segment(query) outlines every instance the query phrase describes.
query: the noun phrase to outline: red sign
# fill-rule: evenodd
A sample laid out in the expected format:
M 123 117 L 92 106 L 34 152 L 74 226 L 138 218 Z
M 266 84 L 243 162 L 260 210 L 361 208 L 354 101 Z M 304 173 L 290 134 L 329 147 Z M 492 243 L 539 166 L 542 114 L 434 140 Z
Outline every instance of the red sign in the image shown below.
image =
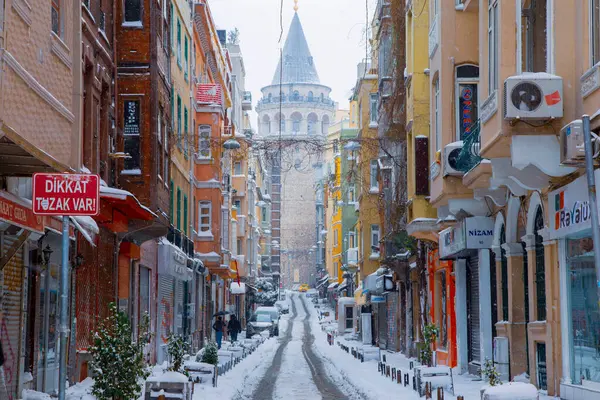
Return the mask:
M 44 232 L 43 216 L 37 216 L 32 212 L 31 208 L 20 204 L 5 197 L 0 192 L 0 218 L 13 224 L 29 230 L 40 232 Z
M 222 103 L 221 89 L 220 85 L 216 84 L 197 84 L 196 100 L 198 103 L 217 104 L 221 105 Z
M 98 175 L 86 174 L 51 174 L 39 173 L 33 175 L 33 214 L 44 215 L 89 216 L 97 215 L 99 211 L 99 196 L 100 180 Z

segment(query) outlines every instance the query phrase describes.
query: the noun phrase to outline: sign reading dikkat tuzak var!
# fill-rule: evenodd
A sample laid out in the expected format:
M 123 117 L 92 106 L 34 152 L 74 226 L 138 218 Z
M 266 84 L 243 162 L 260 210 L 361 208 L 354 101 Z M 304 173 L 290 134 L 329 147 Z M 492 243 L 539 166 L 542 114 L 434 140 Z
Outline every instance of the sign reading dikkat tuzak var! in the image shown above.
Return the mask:
M 98 214 L 99 210 L 99 202 L 100 180 L 99 175 L 87 174 L 53 174 L 39 173 L 33 175 L 33 212 L 38 215 L 92 216 Z

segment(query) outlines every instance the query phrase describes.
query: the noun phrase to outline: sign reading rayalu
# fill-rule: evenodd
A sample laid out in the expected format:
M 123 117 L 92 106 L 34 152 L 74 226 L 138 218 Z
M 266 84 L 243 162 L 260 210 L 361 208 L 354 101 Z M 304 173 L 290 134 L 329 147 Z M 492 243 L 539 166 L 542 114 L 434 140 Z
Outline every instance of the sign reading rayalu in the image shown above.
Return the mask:
M 88 174 L 54 174 L 38 173 L 33 175 L 33 213 L 37 215 L 89 216 L 97 215 L 99 211 L 99 203 L 100 179 L 98 175 Z

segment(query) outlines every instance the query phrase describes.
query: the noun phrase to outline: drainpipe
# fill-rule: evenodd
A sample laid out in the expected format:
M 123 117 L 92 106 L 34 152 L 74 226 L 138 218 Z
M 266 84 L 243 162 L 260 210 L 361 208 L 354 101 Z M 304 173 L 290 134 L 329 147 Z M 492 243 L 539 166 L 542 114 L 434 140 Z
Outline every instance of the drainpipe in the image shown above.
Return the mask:
M 583 47 L 583 31 L 584 27 L 583 20 L 583 11 L 586 5 L 587 1 L 581 0 L 577 0 L 577 4 L 575 6 L 575 48 L 575 69 L 577 78 L 573 80 L 576 95 L 575 98 L 575 115 L 579 118 L 583 113 L 583 97 L 580 95 L 581 91 L 581 83 L 578 77 L 582 75 L 584 70 L 582 62 Z
M 72 8 L 73 16 L 72 54 L 72 83 L 73 87 L 72 102 L 72 106 L 74 118 L 71 134 L 71 167 L 79 171 L 82 164 L 82 153 L 81 149 L 82 139 L 82 113 L 83 91 L 82 53 L 82 44 L 81 6 L 80 2 L 73 2 Z

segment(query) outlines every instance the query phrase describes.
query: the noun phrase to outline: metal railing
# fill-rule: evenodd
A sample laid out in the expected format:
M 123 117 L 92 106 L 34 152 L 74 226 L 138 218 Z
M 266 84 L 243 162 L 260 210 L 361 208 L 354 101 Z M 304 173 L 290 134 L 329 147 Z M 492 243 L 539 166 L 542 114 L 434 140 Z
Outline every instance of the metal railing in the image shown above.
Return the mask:
M 303 96 L 297 95 L 299 96 L 295 96 L 283 96 L 281 101 L 284 103 L 292 103 L 303 102 L 320 104 L 324 104 L 329 106 L 333 106 L 335 104 L 334 101 L 329 98 L 325 98 L 321 100 L 321 98 L 316 96 L 315 97 Z M 280 103 L 280 96 L 268 98 L 263 98 L 258 101 L 258 105 Z
M 190 239 L 182 232 L 178 230 L 174 227 L 170 225 L 169 230 L 167 236 L 167 240 L 174 245 L 179 248 L 187 255 L 190 257 L 194 257 L 194 242 Z
M 480 123 L 478 119 L 471 127 L 469 132 L 463 139 L 463 146 L 456 160 L 457 169 L 465 173 L 468 172 L 479 164 L 483 158 L 480 155 L 481 144 L 480 129 Z

